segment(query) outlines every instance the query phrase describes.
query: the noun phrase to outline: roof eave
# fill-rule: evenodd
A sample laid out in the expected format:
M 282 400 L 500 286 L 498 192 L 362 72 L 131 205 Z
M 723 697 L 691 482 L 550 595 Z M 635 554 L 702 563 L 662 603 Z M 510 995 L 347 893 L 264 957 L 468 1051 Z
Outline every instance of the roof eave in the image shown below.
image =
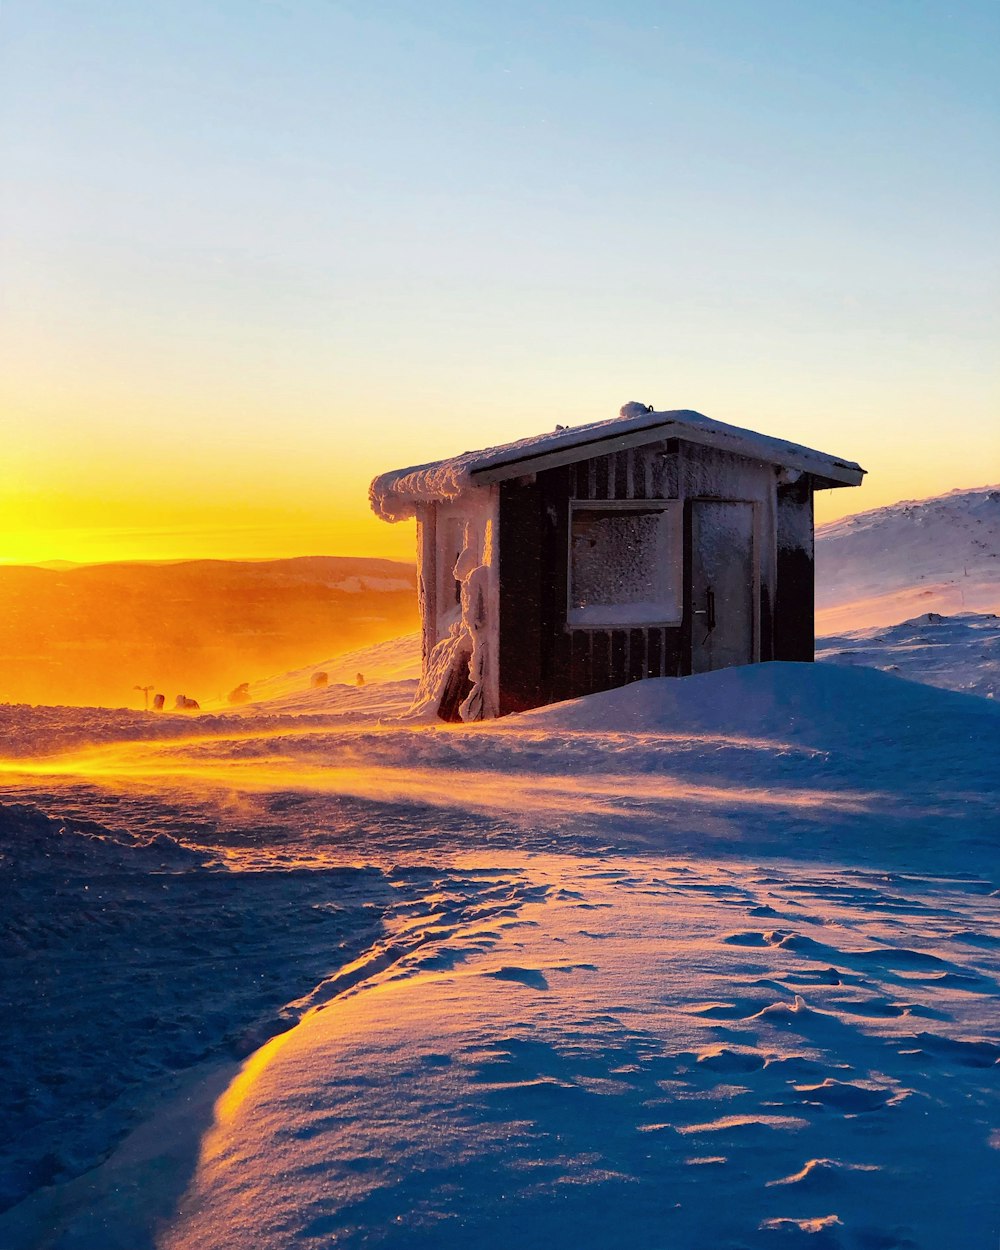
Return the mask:
M 675 437 L 679 440 L 717 448 L 743 457 L 810 474 L 820 489 L 860 485 L 865 472 L 859 465 L 804 448 L 777 442 L 769 449 L 759 436 L 745 437 L 734 431 L 703 429 L 670 419 L 633 431 L 612 436 L 603 435 L 568 447 L 515 458 L 469 471 L 473 485 L 483 486 L 524 476 L 601 455 L 646 445 L 664 437 Z
M 813 477 L 814 489 L 830 489 L 844 487 L 860 486 L 867 471 L 860 468 L 845 466 L 839 467 L 835 475 L 829 471 L 822 473 L 815 470 L 808 470 Z
M 490 484 L 519 477 L 617 451 L 625 450 L 655 442 L 661 437 L 682 436 L 677 433 L 680 423 L 671 419 L 640 429 L 613 435 L 602 435 L 564 447 L 525 456 L 471 470 L 470 477 L 477 486 Z

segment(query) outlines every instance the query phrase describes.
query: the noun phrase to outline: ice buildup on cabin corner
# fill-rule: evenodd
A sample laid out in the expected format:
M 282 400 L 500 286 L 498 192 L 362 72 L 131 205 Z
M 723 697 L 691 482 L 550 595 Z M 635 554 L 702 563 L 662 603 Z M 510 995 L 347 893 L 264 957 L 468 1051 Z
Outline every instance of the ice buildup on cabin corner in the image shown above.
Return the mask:
M 860 484 L 865 471 L 853 462 L 714 420 L 690 410 L 659 411 L 632 401 L 614 419 L 564 428 L 508 444 L 383 474 L 371 482 L 370 497 L 374 512 L 388 522 L 416 518 L 418 525 L 418 580 L 423 640 L 423 675 L 414 711 L 435 712 L 445 720 L 475 720 L 503 715 L 657 676 L 678 676 L 767 660 L 813 660 L 813 491 Z

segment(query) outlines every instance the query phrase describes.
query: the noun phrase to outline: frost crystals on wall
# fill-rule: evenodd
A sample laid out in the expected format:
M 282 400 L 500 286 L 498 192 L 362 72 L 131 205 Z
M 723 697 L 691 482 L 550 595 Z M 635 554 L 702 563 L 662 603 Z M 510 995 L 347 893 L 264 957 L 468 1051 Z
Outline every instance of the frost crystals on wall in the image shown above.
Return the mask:
M 626 502 L 574 503 L 571 513 L 571 526 L 568 624 L 575 626 L 613 626 L 667 624 L 679 622 L 682 612 L 681 516 L 676 501 L 630 501 Z

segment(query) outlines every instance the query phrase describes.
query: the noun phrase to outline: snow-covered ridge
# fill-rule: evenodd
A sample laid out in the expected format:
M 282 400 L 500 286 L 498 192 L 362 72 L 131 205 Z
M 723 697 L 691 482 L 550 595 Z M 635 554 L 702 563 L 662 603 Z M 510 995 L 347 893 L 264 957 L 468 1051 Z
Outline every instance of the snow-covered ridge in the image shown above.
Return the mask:
M 992 504 L 1000 503 L 1000 483 L 973 488 L 956 488 L 936 496 L 931 496 L 921 499 L 906 499 L 865 511 L 852 514 L 816 527 L 817 536 L 830 539 L 849 533 L 870 529 L 900 516 L 926 517 L 934 513 L 944 513 L 950 515 L 973 515 Z
M 821 634 L 893 624 L 929 611 L 950 615 L 967 611 L 990 612 L 1000 610 L 1000 486 L 985 486 L 977 489 L 959 490 L 920 501 L 908 500 L 819 526 L 816 533 L 817 632 Z

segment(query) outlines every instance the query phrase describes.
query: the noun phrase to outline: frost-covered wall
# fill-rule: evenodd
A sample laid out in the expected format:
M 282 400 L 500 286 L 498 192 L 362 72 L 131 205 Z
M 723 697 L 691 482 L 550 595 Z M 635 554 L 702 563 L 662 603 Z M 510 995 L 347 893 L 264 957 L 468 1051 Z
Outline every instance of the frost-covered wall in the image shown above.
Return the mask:
M 752 658 L 770 660 L 776 583 L 776 467 L 772 464 L 674 437 L 553 468 L 522 479 L 500 483 L 500 584 L 504 608 L 500 620 L 500 704 L 502 714 L 643 679 L 691 671 L 691 605 L 681 599 L 676 615 L 668 611 L 671 586 L 686 585 L 685 511 L 693 499 L 728 500 L 752 504 Z M 641 506 L 641 501 L 671 502 L 663 521 L 673 526 L 674 542 L 662 545 L 674 564 L 665 571 L 665 588 L 654 612 L 633 610 L 626 604 L 614 620 L 611 613 L 590 625 L 573 588 L 572 517 L 603 502 Z
M 775 465 L 675 438 L 576 464 L 570 478 L 571 499 L 653 499 L 676 500 L 680 509 L 686 501 L 700 498 L 750 502 L 754 510 L 754 579 L 759 592 L 754 627 L 754 659 L 770 658 L 770 615 L 776 592 L 776 473 Z M 682 560 L 683 554 L 679 543 L 674 549 L 672 559 Z
M 497 492 L 495 487 L 471 489 L 455 501 L 429 501 L 418 506 L 418 583 L 423 635 L 423 676 L 412 714 L 444 715 L 446 719 L 476 720 L 497 715 L 498 703 L 497 639 L 499 627 L 499 593 L 496 556 Z
M 809 475 L 783 471 L 778 476 L 776 496 L 776 542 L 777 588 L 775 604 L 774 659 L 809 662 L 814 658 L 815 627 L 813 483 Z
M 755 660 L 770 659 L 772 610 L 776 591 L 776 471 L 773 464 L 755 461 L 711 448 L 681 443 L 679 454 L 679 489 L 682 499 L 703 498 L 751 502 L 754 507 L 754 533 L 753 554 L 754 578 L 756 585 L 754 623 L 753 654 Z

